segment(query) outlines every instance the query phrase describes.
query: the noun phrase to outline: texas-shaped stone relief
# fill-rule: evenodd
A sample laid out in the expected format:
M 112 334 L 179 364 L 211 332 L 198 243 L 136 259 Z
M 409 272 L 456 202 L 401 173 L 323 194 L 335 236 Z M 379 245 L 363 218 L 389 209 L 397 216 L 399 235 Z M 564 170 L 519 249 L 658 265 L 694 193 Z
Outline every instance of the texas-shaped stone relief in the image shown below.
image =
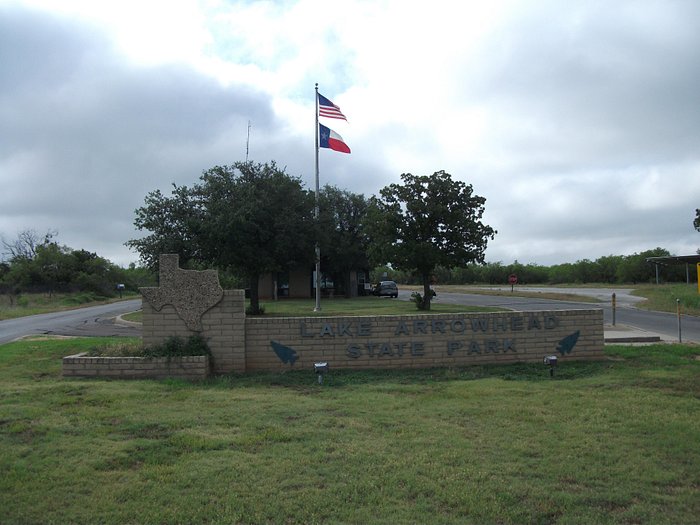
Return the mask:
M 159 259 L 160 269 L 160 287 L 146 287 L 140 288 L 140 292 L 156 311 L 160 311 L 164 305 L 172 305 L 179 316 L 190 330 L 201 332 L 203 329 L 201 320 L 204 313 L 217 304 L 223 298 L 223 290 L 219 284 L 218 273 L 214 270 L 195 271 L 179 269 L 179 256 L 175 254 L 161 254 Z

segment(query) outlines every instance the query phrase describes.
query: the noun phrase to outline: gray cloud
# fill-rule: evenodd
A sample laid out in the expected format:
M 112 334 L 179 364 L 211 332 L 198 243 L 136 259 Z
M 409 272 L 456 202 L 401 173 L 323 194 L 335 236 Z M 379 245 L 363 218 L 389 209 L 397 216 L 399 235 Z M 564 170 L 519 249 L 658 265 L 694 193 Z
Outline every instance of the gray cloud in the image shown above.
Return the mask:
M 166 189 L 171 183 L 191 184 L 205 168 L 240 160 L 244 155 L 248 119 L 253 120 L 260 135 L 269 132 L 276 125 L 270 103 L 264 96 L 244 88 L 226 87 L 183 66 L 164 66 L 143 69 L 125 64 L 101 36 L 83 25 L 33 12 L 5 10 L 0 18 L 0 58 L 4 71 L 0 85 L 2 116 L 0 123 L 0 165 L 3 191 L 0 196 L 0 230 L 7 238 L 26 228 L 58 230 L 60 242 L 92 250 L 102 249 L 101 255 L 123 260 L 125 251 L 121 244 L 135 235 L 132 228 L 133 212 L 148 191 L 158 188 Z
M 370 127 L 356 124 L 350 107 L 343 105 L 351 124 L 339 129 L 353 150 L 351 157 L 321 150 L 321 184 L 329 183 L 371 196 L 405 172 L 424 175 L 442 169 L 474 185 L 475 192 L 487 198 L 486 221 L 500 231 L 487 250 L 487 261 L 552 263 L 639 251 L 661 246 L 679 254 L 695 252 L 700 237 L 691 226 L 695 208 L 700 207 L 700 104 L 700 34 L 694 25 L 700 17 L 700 3 L 680 0 L 665 2 L 571 2 L 564 10 L 559 2 L 520 3 L 480 42 L 477 50 L 442 63 L 433 54 L 461 35 L 441 32 L 437 49 L 425 34 L 425 52 L 411 58 L 411 68 L 396 72 L 392 88 L 400 92 L 424 79 L 424 70 L 445 75 L 434 93 L 415 92 L 415 108 L 404 107 L 410 125 L 373 115 Z M 122 244 L 139 233 L 133 231 L 133 211 L 153 188 L 168 191 L 171 183 L 192 185 L 205 168 L 244 159 L 248 120 L 252 121 L 251 160 L 276 162 L 314 187 L 312 131 L 302 137 L 276 113 L 268 94 L 249 88 L 245 78 L 226 86 L 182 63 L 140 67 L 125 59 L 101 30 L 80 21 L 28 9 L 0 7 L 0 185 L 0 233 L 9 238 L 22 229 L 59 230 L 59 241 L 75 248 L 85 248 L 123 264 L 136 258 Z M 285 89 L 298 95 L 301 83 L 310 86 L 320 75 L 326 96 L 373 79 L 355 79 L 357 57 L 349 33 L 345 41 L 327 41 L 339 50 L 321 74 L 312 68 L 297 73 L 297 83 Z M 413 115 L 425 113 L 427 104 L 442 118 L 469 108 L 484 116 L 483 128 L 461 152 L 454 122 L 422 122 Z M 254 44 L 227 36 L 222 57 L 253 60 Z M 263 66 L 291 60 L 303 69 L 303 48 L 266 55 L 259 78 L 275 78 Z M 377 45 L 375 58 L 389 65 L 402 46 L 395 42 L 387 48 Z M 227 34 L 226 18 L 220 18 L 214 36 Z M 391 90 L 369 94 L 391 104 Z
M 473 100 L 485 100 L 501 119 L 493 124 L 492 139 L 503 150 L 504 166 L 489 173 L 484 188 L 490 195 L 490 215 L 499 225 L 499 237 L 491 245 L 490 254 L 544 263 L 596 257 L 610 253 L 630 253 L 661 246 L 677 253 L 692 253 L 700 243 L 689 219 L 700 204 L 700 160 L 696 146 L 700 141 L 700 105 L 696 104 L 700 85 L 700 36 L 694 24 L 700 17 L 700 4 L 689 2 L 585 2 L 561 10 L 559 4 L 542 3 L 510 20 L 489 40 L 478 66 L 484 70 L 467 69 L 461 85 Z

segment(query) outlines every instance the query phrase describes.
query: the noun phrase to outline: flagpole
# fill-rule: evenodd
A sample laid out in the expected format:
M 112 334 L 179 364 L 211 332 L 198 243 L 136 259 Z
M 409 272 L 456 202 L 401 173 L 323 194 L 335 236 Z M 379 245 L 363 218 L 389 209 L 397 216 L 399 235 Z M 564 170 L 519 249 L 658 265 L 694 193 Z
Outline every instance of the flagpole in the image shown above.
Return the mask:
M 318 82 L 315 85 L 315 206 L 314 213 L 317 229 L 319 226 L 319 139 L 319 126 L 318 89 Z M 321 289 L 320 248 L 318 237 L 319 233 L 317 233 L 317 238 L 315 248 L 315 306 L 314 311 L 321 311 L 320 299 Z

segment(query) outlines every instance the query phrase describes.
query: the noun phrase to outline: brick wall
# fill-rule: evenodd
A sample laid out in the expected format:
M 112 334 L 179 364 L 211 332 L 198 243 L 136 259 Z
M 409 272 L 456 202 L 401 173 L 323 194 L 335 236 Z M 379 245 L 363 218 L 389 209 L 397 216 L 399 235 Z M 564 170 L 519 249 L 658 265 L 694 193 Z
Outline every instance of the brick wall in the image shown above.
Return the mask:
M 284 318 L 276 317 L 246 317 L 244 313 L 244 295 L 242 290 L 226 290 L 222 301 L 202 316 L 203 335 L 212 350 L 211 372 L 222 373 L 271 370 L 312 369 L 315 362 L 328 361 L 333 368 L 408 368 L 446 366 L 459 366 L 488 363 L 541 362 L 545 355 L 557 355 L 561 361 L 572 360 L 602 359 L 604 345 L 603 312 L 599 309 L 561 311 L 441 314 L 427 314 L 403 316 Z M 187 337 L 194 333 L 188 329 L 173 307 L 166 305 L 157 313 L 144 298 L 143 305 L 143 338 L 145 344 L 159 343 L 173 335 Z
M 204 313 L 202 320 L 203 331 L 202 335 L 207 341 L 212 353 L 211 368 L 213 373 L 246 372 L 245 333 L 245 299 L 243 290 L 225 290 L 223 298 L 215 307 Z M 187 328 L 184 322 L 178 315 L 173 306 L 167 305 L 163 306 L 160 311 L 156 311 L 144 298 L 142 302 L 143 314 L 143 341 L 145 345 L 161 343 L 171 336 L 189 337 L 195 333 Z
M 602 310 L 573 310 L 544 312 L 516 312 L 477 314 L 452 314 L 399 316 L 304 318 L 246 318 L 246 371 L 263 370 L 312 369 L 315 362 L 328 361 L 332 368 L 408 368 L 463 365 L 490 363 L 541 362 L 545 355 L 557 355 L 561 361 L 569 360 L 602 359 L 604 340 Z
M 189 356 L 166 358 L 114 357 L 88 357 L 83 354 L 63 357 L 62 372 L 64 377 L 99 377 L 123 379 L 150 379 L 177 378 L 191 380 L 205 379 L 209 374 L 209 356 Z

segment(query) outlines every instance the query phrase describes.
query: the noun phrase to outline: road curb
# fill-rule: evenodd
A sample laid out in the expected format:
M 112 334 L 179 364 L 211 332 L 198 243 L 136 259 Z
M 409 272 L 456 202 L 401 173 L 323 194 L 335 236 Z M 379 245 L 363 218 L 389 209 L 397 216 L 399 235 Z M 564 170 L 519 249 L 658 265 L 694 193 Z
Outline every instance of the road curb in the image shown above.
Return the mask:
M 123 315 L 127 315 L 131 313 L 134 313 L 135 311 L 133 312 L 128 312 L 124 314 L 121 314 L 114 318 L 115 320 L 115 324 L 130 327 L 142 327 L 142 323 L 138 322 L 130 321 L 123 319 Z

